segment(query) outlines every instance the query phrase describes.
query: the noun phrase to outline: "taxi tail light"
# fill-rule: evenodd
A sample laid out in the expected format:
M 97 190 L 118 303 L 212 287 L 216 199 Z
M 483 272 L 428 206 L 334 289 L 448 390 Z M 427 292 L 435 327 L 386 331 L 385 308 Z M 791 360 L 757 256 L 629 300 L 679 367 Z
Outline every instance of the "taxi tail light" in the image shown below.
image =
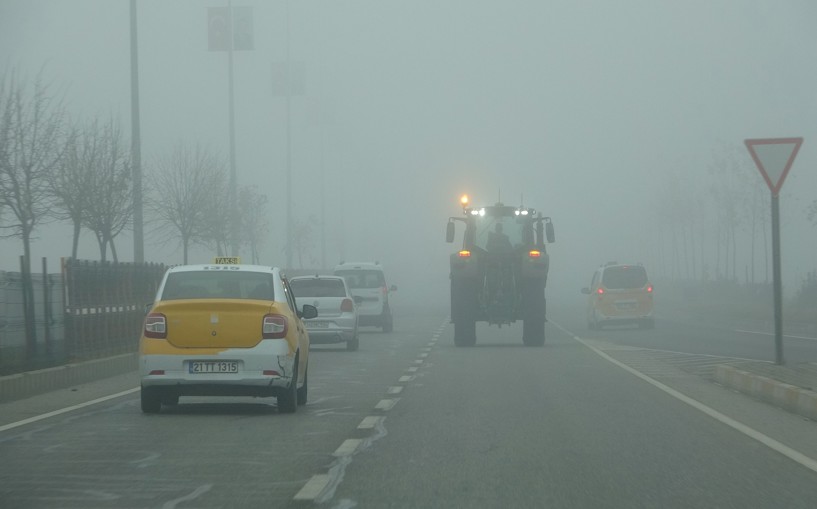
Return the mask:
M 278 314 L 268 314 L 264 316 L 262 324 L 262 339 L 280 339 L 286 337 L 288 330 L 288 323 L 285 316 Z
M 161 313 L 149 313 L 145 319 L 144 324 L 144 335 L 149 338 L 166 339 L 167 335 L 167 325 L 166 316 Z
M 345 298 L 341 303 L 341 307 L 340 305 L 341 312 L 353 312 L 354 310 L 354 305 L 352 300 L 348 298 Z
M 541 252 L 538 250 L 530 250 L 528 254 L 530 258 L 537 258 L 541 257 Z
M 263 370 L 263 375 L 266 376 L 275 376 L 280 377 L 281 375 L 278 371 L 274 370 Z
M 462 250 L 458 252 L 458 257 L 463 258 L 470 258 L 471 254 L 472 253 L 468 250 Z

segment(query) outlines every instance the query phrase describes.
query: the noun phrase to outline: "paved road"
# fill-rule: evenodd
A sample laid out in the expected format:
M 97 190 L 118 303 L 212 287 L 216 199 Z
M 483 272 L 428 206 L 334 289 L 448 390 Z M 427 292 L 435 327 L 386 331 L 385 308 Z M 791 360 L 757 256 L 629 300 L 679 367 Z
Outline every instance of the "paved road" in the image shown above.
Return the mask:
M 310 367 L 310 403 L 295 415 L 279 415 L 271 401 L 215 398 L 184 399 L 175 410 L 149 416 L 140 414 L 135 392 L 0 432 L 0 507 L 396 507 L 813 507 L 817 496 L 817 425 L 724 389 L 648 350 L 628 345 L 636 341 L 668 341 L 661 331 L 614 331 L 591 337 L 577 327 L 575 312 L 553 306 L 546 348 L 523 348 L 520 327 L 478 328 L 479 340 L 475 348 L 454 348 L 445 310 L 405 310 L 397 319 L 394 334 L 366 333 L 357 353 L 325 346 L 314 349 Z M 131 388 L 137 383 L 132 373 L 114 380 L 0 406 L 0 429 L 21 419 Z

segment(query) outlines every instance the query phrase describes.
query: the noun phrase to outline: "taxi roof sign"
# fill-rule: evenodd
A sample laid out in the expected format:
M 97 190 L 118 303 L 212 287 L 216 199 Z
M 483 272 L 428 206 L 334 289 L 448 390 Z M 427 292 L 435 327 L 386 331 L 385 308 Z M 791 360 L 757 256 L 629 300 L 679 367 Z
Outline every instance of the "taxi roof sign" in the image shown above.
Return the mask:
M 777 196 L 789 171 L 803 141 L 803 137 L 791 138 L 753 139 L 743 140 L 752 158 L 771 191 L 773 196 Z
M 241 264 L 240 257 L 232 257 L 218 256 L 213 258 L 213 264 Z

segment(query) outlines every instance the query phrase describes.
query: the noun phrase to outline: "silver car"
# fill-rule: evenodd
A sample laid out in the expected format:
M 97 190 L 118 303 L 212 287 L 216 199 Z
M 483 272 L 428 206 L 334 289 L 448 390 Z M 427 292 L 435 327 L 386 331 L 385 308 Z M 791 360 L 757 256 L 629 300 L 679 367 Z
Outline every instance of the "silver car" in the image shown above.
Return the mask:
M 357 307 L 344 278 L 340 276 L 326 275 L 292 277 L 289 281 L 299 307 L 308 304 L 314 306 L 318 309 L 318 317 L 304 322 L 307 328 L 311 344 L 332 344 L 345 342 L 348 351 L 356 351 L 359 345 L 358 332 L 358 318 Z

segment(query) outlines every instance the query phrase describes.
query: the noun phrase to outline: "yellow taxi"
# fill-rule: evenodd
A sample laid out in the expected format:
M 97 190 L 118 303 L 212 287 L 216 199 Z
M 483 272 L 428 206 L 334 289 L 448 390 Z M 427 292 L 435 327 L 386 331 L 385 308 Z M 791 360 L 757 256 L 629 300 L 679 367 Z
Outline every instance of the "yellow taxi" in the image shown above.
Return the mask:
M 629 265 L 612 262 L 602 266 L 594 272 L 590 286 L 582 289 L 582 293 L 588 295 L 586 311 L 588 327 L 592 330 L 600 329 L 603 325 L 637 324 L 641 328 L 654 328 L 653 305 L 653 285 L 650 283 L 644 266 L 639 264 Z
M 163 405 L 177 405 L 180 396 L 239 396 L 276 397 L 279 412 L 292 413 L 307 400 L 309 337 L 302 320 L 317 317 L 317 308 L 307 304 L 298 310 L 289 282 L 279 268 L 255 265 L 215 263 L 172 267 L 166 272 L 144 322 L 139 348 L 139 361 L 141 381 L 141 410 L 146 413 L 158 413 Z

